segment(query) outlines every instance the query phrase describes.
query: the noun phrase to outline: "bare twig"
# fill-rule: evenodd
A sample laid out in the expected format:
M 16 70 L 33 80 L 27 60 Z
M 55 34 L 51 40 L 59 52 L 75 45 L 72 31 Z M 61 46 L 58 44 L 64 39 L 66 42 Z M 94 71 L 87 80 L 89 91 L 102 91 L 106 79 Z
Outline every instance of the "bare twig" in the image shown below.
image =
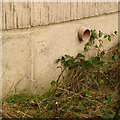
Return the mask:
M 62 71 L 58 78 L 56 82 L 56 87 L 58 87 L 59 81 L 60 78 L 66 69 L 68 67 L 65 67 Z
M 23 75 L 21 79 L 19 79 L 17 83 L 16 83 L 14 87 L 13 88 L 13 84 L 11 87 L 7 95 L 2 98 L 5 99 L 11 91 L 15 88 L 16 88 L 17 85 L 22 81 L 26 74 L 24 75 Z

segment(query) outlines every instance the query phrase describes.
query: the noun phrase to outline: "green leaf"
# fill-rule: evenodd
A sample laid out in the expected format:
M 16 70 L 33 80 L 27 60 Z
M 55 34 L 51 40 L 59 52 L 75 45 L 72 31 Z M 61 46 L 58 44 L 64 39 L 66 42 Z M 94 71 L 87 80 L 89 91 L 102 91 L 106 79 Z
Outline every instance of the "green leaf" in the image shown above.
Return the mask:
M 96 80 L 94 81 L 97 86 L 99 86 L 99 84 Z
M 102 80 L 100 80 L 100 85 L 103 85 L 104 81 Z
M 111 95 L 110 97 L 109 95 L 104 98 L 110 102 L 111 100 Z
M 107 114 L 109 115 L 105 114 L 102 114 L 102 117 L 106 119 L 113 119 L 114 117 L 114 115 L 112 114 Z
M 100 62 L 100 57 L 92 57 L 89 59 L 92 63 L 92 64 Z
M 69 59 L 72 58 L 70 55 L 65 55 L 65 57 Z
M 88 78 L 88 83 L 90 84 L 94 83 L 93 82 L 91 78 Z
M 107 38 L 109 36 L 105 35 L 104 34 L 104 38 Z
M 56 63 L 59 63 L 61 60 L 62 59 L 58 59 L 57 58 Z
M 78 105 L 80 109 L 81 110 L 85 109 L 85 106 L 80 102 L 79 101 L 79 105 Z
M 84 64 L 81 65 L 81 66 L 85 72 L 88 68 L 88 66 Z
M 103 102 L 106 106 L 107 102 L 108 104 L 108 100 L 105 99 Z
M 62 56 L 61 60 L 65 60 L 65 58 L 66 57 Z
M 99 37 L 102 37 L 103 33 L 99 30 Z
M 84 51 L 88 51 L 88 48 L 86 47 L 84 47 Z
M 82 57 L 85 58 L 85 55 L 80 53 L 78 53 L 78 57 Z
M 84 45 L 86 46 L 90 46 L 93 45 L 89 42 L 88 42 Z
M 112 36 L 108 35 L 108 40 L 111 41 L 111 37 Z
M 66 61 L 61 61 L 61 63 L 65 65 Z
M 114 82 L 114 79 L 110 78 L 109 80 L 112 82 Z
M 100 57 L 94 57 L 94 62 L 99 62 L 100 61 Z
M 120 68 L 116 69 L 120 72 Z
M 93 47 L 98 48 L 98 45 L 96 45 Z
M 101 61 L 99 64 L 99 67 L 102 68 L 103 67 L 103 63 L 104 65 L 105 63 Z
M 52 81 L 51 84 L 51 85 L 55 85 L 56 83 L 56 81 Z
M 95 77 L 96 73 L 94 72 L 92 72 L 91 77 L 93 80 Z
M 65 58 L 72 61 L 75 61 L 75 58 L 74 57 L 69 55 L 65 55 Z
M 93 44 L 95 41 L 94 42 L 95 38 L 97 39 L 98 38 L 97 35 L 96 30 L 91 30 L 91 33 L 90 40 Z
M 107 63 L 107 59 L 104 58 L 106 57 L 102 57 L 101 60 L 102 61 L 106 63 Z
M 80 62 L 74 62 L 74 66 L 76 67 L 80 65 Z
M 73 62 L 69 60 L 65 61 L 62 63 L 66 66 L 70 66 Z
M 43 98 L 41 102 L 43 102 L 49 99 L 46 98 Z

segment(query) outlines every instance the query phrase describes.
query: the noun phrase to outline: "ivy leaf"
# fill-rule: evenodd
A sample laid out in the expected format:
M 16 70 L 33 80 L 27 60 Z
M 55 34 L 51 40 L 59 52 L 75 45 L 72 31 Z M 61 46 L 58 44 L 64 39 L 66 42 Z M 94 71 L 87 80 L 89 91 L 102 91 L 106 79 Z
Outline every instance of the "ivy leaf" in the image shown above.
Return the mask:
M 62 59 L 58 59 L 57 58 L 56 63 L 59 63 L 61 60 Z
M 84 47 L 84 51 L 88 51 L 88 48 L 86 47 Z
M 71 56 L 66 54 L 65 57 L 67 58 L 71 58 Z
M 96 63 L 100 62 L 100 57 L 91 57 L 90 60 L 92 63 Z
M 51 85 L 55 85 L 56 83 L 56 81 L 52 81 L 51 84 Z
M 96 34 L 96 30 L 91 30 L 90 42 L 91 41 L 95 42 L 94 41 L 94 39 L 98 36 Z
M 96 45 L 93 47 L 98 48 L 98 45 Z
M 65 60 L 65 57 L 63 55 L 61 59 L 64 60 Z
M 107 38 L 107 35 L 104 35 L 104 38 Z
M 102 37 L 103 33 L 99 30 L 99 37 Z
M 80 65 L 80 62 L 74 62 L 74 66 L 76 67 Z
M 90 46 L 93 45 L 89 42 L 88 42 L 84 45 L 86 46 Z
M 69 55 L 65 55 L 66 59 L 73 61 L 75 61 L 75 58 L 74 57 Z
M 72 63 L 68 60 L 66 61 L 62 61 L 62 63 L 66 66 L 68 66 Z
M 111 41 L 111 37 L 112 36 L 108 35 L 108 40 Z
M 85 55 L 84 55 L 80 53 L 78 53 L 78 57 L 82 57 L 85 58 Z

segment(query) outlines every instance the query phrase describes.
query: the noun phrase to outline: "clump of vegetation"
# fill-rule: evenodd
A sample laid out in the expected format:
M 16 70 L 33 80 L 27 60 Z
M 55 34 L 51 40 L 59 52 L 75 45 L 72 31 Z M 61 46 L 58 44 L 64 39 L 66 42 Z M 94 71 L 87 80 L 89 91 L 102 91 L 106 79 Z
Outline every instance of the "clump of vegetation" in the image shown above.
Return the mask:
M 58 118 L 56 119 L 63 118 L 98 118 L 119 119 L 120 97 L 120 87 L 119 74 L 120 70 L 119 66 L 120 50 L 119 48 L 120 46 L 119 42 L 117 45 L 110 49 L 108 53 L 105 53 L 104 47 L 103 45 L 104 39 L 111 41 L 111 35 L 104 35 L 102 31 L 97 34 L 96 30 L 91 30 L 91 36 L 89 41 L 85 45 L 83 53 L 79 53 L 74 57 L 69 55 L 65 55 L 55 61 L 60 64 L 59 68 L 61 68 L 61 72 L 56 81 L 52 81 L 51 84 L 53 86 L 51 90 L 47 93 L 42 96 L 20 95 L 13 95 L 8 97 L 3 103 L 3 117 L 14 118 Z M 86 57 L 86 52 L 90 50 L 94 46 L 97 55 L 87 58 Z M 115 31 L 113 35 L 117 35 L 117 31 Z M 68 75 L 63 76 L 65 71 Z
M 96 30 L 91 30 L 91 36 L 89 42 L 86 43 L 84 48 L 84 52 L 82 53 L 78 53 L 76 57 L 70 56 L 71 55 L 67 55 L 61 56 L 63 57 L 55 62 L 59 63 L 60 62 L 63 67 L 63 70 L 60 75 L 57 81 L 56 85 L 62 87 L 63 91 L 66 90 L 70 92 L 74 93 L 71 99 L 77 99 L 76 103 L 78 104 L 72 108 L 68 108 L 71 110 L 72 109 L 76 109 L 81 113 L 77 116 L 80 117 L 81 115 L 82 114 L 90 117 L 99 116 L 102 118 L 114 118 L 114 117 L 119 106 L 118 104 L 120 99 L 119 96 L 119 92 L 120 82 L 118 79 L 118 74 L 120 70 L 119 65 L 119 58 L 120 48 L 119 50 L 120 45 L 119 43 L 109 51 L 109 54 L 105 54 L 103 43 L 104 42 L 102 38 L 106 38 L 109 41 L 111 41 L 111 36 L 109 35 L 103 35 L 103 32 L 101 31 L 97 34 Z M 97 55 L 93 57 L 93 56 L 87 59 L 86 60 L 85 52 L 90 50 L 90 49 L 93 45 L 97 50 Z M 62 82 L 59 82 L 60 78 L 62 75 L 64 71 L 68 70 L 66 71 L 68 71 L 67 79 L 63 79 Z M 113 35 L 117 35 L 117 31 L 115 31 Z M 82 110 L 79 109 L 82 107 Z M 98 41 L 97 45 L 96 41 Z

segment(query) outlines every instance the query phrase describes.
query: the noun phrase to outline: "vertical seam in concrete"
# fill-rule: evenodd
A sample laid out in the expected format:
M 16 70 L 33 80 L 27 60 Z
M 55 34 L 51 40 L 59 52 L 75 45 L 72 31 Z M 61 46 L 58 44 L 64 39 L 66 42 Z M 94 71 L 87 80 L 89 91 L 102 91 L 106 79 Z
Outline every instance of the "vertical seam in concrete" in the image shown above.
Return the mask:
M 50 13 L 49 7 L 47 4 L 48 12 L 48 25 L 50 22 L 50 14 L 49 11 Z
M 31 55 L 32 53 L 31 58 L 31 80 L 34 81 L 34 54 L 33 51 L 34 53 L 33 49 L 34 51 L 33 47 L 34 47 L 31 39 Z
M 57 15 L 58 15 L 56 11 L 56 20 L 55 20 L 57 24 Z M 57 4 L 56 4 L 57 7 L 56 8 L 58 9 L 58 0 L 56 1 L 57 2 Z M 57 10 L 56 10 L 57 11 Z
M 29 20 L 30 26 L 31 28 L 31 3 L 30 5 L 30 16 Z
M 39 13 L 40 17 L 40 22 L 39 22 L 41 25 L 41 8 L 40 10 L 40 15 Z
M 3 13 L 4 13 L 3 9 L 3 5 L 1 6 L 2 8 L 0 12 L 2 13 L 2 29 L 5 29 L 5 23 Z M 3 2 L 0 3 L 3 4 Z
M 76 11 L 76 21 L 78 18 L 78 2 L 77 0 Z
M 10 2 L 10 11 L 12 11 L 12 2 Z
M 72 9 L 71 7 L 72 6 L 71 3 L 72 4 L 71 0 L 70 0 L 70 21 L 72 17 L 71 13 L 72 14 L 71 8 Z M 66 21 L 66 20 L 65 19 L 65 21 Z
M 16 27 L 19 28 L 18 23 L 18 16 L 16 16 Z
M 6 10 L 5 13 L 5 29 L 7 29 L 7 21 Z
M 30 59 L 29 58 L 30 62 L 30 85 L 29 90 L 31 91 L 32 86 L 33 88 L 34 76 L 34 56 L 32 55 L 34 55 L 33 51 L 34 53 L 33 48 L 33 40 L 31 39 L 32 37 L 31 36 L 31 32 L 29 35 L 30 37 L 28 45 L 30 56 L 29 55 Z
M 15 27 L 14 24 L 14 10 L 15 12 L 14 5 L 14 1 L 13 3 L 13 29 Z

